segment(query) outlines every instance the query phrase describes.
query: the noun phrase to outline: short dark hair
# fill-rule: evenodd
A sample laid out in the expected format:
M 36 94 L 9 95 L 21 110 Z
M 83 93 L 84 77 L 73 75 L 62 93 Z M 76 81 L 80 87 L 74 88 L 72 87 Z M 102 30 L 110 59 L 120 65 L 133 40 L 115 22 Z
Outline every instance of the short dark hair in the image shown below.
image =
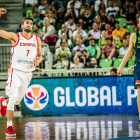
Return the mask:
M 82 50 L 82 54 L 84 52 L 87 52 L 87 50 Z
M 36 13 L 38 16 L 38 12 L 37 11 L 33 11 L 32 14 Z
M 22 23 L 23 25 L 26 20 L 31 20 L 33 23 L 33 19 L 29 17 L 26 18 L 22 20 Z
M 94 40 L 95 42 L 95 40 L 96 39 L 92 38 L 88 41 L 90 41 Z
M 60 45 L 65 44 L 65 42 L 61 42 Z
M 76 28 L 77 27 L 82 27 L 82 25 L 81 24 L 77 24 Z
M 70 5 L 74 5 L 74 2 L 71 2 Z
M 105 40 L 109 40 L 112 41 L 111 37 L 106 37 Z
M 80 52 L 82 50 L 78 49 L 77 48 L 76 52 Z
M 112 71 L 117 75 L 117 69 L 115 68 L 113 68 L 109 71 L 113 72 Z

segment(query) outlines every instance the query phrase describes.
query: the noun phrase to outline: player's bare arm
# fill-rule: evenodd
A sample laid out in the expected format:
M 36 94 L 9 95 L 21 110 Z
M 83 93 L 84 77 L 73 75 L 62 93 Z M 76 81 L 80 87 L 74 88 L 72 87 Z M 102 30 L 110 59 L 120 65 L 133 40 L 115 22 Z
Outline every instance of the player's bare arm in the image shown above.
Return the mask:
M 38 41 L 37 54 L 37 59 L 34 59 L 34 65 L 36 66 L 40 65 L 38 64 L 41 63 L 42 59 L 42 55 L 41 44 L 41 40 L 38 36 Z
M 15 45 L 17 40 L 18 40 L 18 37 L 16 33 L 8 32 L 4 30 L 0 29 L 0 37 L 5 38 L 3 39 L 7 39 L 11 41 L 13 46 Z M 0 8 L 0 18 L 1 16 L 2 15 L 4 14 L 7 13 L 6 9 L 2 8 Z
M 135 35 L 133 33 L 130 38 L 128 51 L 126 53 L 119 68 L 117 72 L 117 75 L 120 76 L 121 76 L 121 72 L 123 67 L 127 62 L 132 55 L 133 50 L 134 46 Z

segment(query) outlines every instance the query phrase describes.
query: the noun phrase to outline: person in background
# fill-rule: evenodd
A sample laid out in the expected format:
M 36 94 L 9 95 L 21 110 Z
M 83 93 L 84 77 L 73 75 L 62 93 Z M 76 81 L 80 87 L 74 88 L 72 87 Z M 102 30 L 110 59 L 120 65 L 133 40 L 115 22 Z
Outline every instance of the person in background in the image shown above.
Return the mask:
M 86 37 L 86 33 L 83 29 L 82 31 L 82 26 L 79 24 L 77 24 L 77 30 L 73 32 L 73 38 L 75 38 L 75 36 L 80 35 L 82 36 L 82 41 L 84 42 Z M 75 39 L 74 40 L 75 42 Z
M 126 53 L 128 50 L 128 42 L 125 38 L 123 41 L 123 45 L 120 49 L 119 52 L 119 56 L 117 57 L 122 58 L 123 58 Z
M 102 58 L 107 58 L 109 60 L 113 58 L 116 58 L 116 45 L 112 43 L 112 39 L 109 37 L 107 37 L 106 40 L 106 45 L 102 47 Z
M 31 7 L 33 5 L 38 6 L 38 0 L 26 0 L 25 3 L 27 6 L 27 7 Z
M 130 4 L 129 0 L 126 0 L 125 3 L 124 7 L 122 4 L 122 7 L 120 11 L 120 16 L 125 18 L 127 13 L 128 13 L 129 6 Z
M 98 15 L 100 11 L 98 10 L 100 10 L 99 7 L 100 9 L 99 5 L 100 3 L 104 3 L 105 7 L 107 7 L 107 0 L 96 0 L 95 3 L 95 7 L 96 15 Z M 103 10 L 104 10 L 104 9 L 103 8 Z
M 106 15 L 111 14 L 115 15 L 114 16 L 114 17 L 118 17 L 119 12 L 119 8 L 114 6 L 114 4 L 113 0 L 109 0 L 109 5 L 107 9 L 106 7 Z
M 90 13 L 89 9 L 86 9 L 84 13 L 83 19 L 84 23 L 84 29 L 89 29 L 87 28 L 92 26 L 93 18 L 91 15 L 91 11 Z
M 127 37 L 125 38 L 128 42 L 128 44 L 129 46 L 130 36 L 129 34 L 125 36 Z
M 39 31 L 39 27 L 36 25 L 34 25 L 34 27 L 33 34 L 34 34 L 41 38 L 43 37 L 43 32 L 41 32 Z
M 130 34 L 136 33 L 140 30 L 139 29 L 137 26 L 134 26 L 133 29 L 133 33 Z
M 38 26 L 41 27 L 41 20 L 39 16 L 38 17 L 38 13 L 39 12 L 35 11 L 34 10 L 33 15 L 31 18 L 33 19 L 33 24 Z
M 102 48 L 105 44 L 106 46 L 106 42 L 105 38 L 108 37 L 107 31 L 102 31 L 101 35 L 101 39 L 99 39 L 98 44 L 99 48 Z
M 89 41 L 90 45 L 90 47 L 89 45 L 86 49 L 88 53 L 89 53 L 91 57 L 93 57 L 97 59 L 99 59 L 100 55 L 100 49 L 96 43 L 95 45 L 95 40 L 94 39 L 90 39 L 90 43 Z
M 51 25 L 55 26 L 56 20 L 53 16 L 53 10 L 49 10 L 47 15 L 44 17 L 43 22 L 44 26 L 46 24 L 46 20 L 49 20 Z
M 90 54 L 86 51 L 88 50 L 83 50 L 82 52 L 82 56 L 80 58 L 84 65 L 84 67 L 88 65 L 86 64 L 89 63 L 91 58 Z
M 106 23 L 105 26 L 105 31 L 109 34 L 107 35 L 111 37 L 112 36 L 112 32 L 111 27 L 109 23 Z
M 86 50 L 86 48 L 83 44 L 82 46 L 82 42 L 81 38 L 77 38 L 76 42 L 77 44 L 78 45 L 74 47 L 72 51 L 72 55 L 76 55 L 75 54 L 78 49 L 80 49 L 82 53 L 83 50 Z
M 41 4 L 38 8 L 39 14 L 40 19 L 43 20 L 45 16 L 46 11 L 47 1 L 45 0 L 41 0 Z
M 98 7 L 99 9 L 98 14 L 101 15 L 101 13 L 105 13 L 106 9 L 106 7 L 103 1 L 104 0 L 99 0 L 101 1 Z
M 98 40 L 99 40 L 101 36 L 101 32 L 98 28 L 98 27 L 97 23 L 93 23 L 92 28 L 93 29 L 89 31 L 89 35 L 90 33 L 94 39 L 98 42 Z
M 62 42 L 61 41 L 60 48 L 57 48 L 55 52 L 55 58 L 57 61 L 57 62 L 54 66 L 53 64 L 53 68 L 55 68 L 59 69 L 63 68 L 67 69 L 68 67 L 68 60 L 70 52 L 69 48 L 67 47 L 66 43 Z
M 34 3 L 31 7 L 31 10 L 28 10 L 26 14 L 26 17 L 32 17 L 32 13 L 37 10 L 34 9 L 36 8 Z
M 102 31 L 104 27 L 103 22 L 102 24 L 101 18 L 98 14 L 95 18 L 95 23 L 97 24 L 98 28 L 98 29 Z
M 70 69 L 80 69 L 84 67 L 84 64 L 78 61 L 80 60 L 78 56 L 75 56 L 73 59 L 74 63 L 71 63 L 70 65 Z
M 115 76 L 117 76 L 117 69 L 116 68 L 112 68 L 110 71 L 110 75 Z
M 81 6 L 81 5 L 80 1 L 74 0 L 70 0 L 67 5 L 67 9 L 69 10 L 70 9 L 70 5 L 73 1 L 74 5 L 74 9 L 80 10 Z
M 119 35 L 117 35 L 113 37 L 113 42 L 116 46 L 117 52 L 117 56 L 119 53 L 119 51 L 122 46 L 122 44 L 121 39 Z
M 68 29 L 67 30 L 67 25 L 63 24 L 62 24 L 61 28 L 58 32 L 59 39 L 60 38 L 62 38 L 62 34 L 65 33 L 67 34 L 67 38 L 69 38 L 72 42 L 72 31 Z
M 66 22 L 65 23 L 66 27 L 67 25 L 67 29 L 71 30 L 73 33 L 76 29 L 76 24 L 74 18 L 70 17 L 68 21 Z
M 102 24 L 105 25 L 106 24 L 108 20 L 107 17 L 104 12 L 100 12 L 99 16 L 100 16 Z
M 93 38 L 91 34 L 89 34 L 88 36 L 88 40 L 87 38 L 84 43 L 86 47 L 90 45 L 89 43 L 91 38 L 92 40 Z
M 61 38 L 57 40 L 55 48 L 59 48 L 61 43 L 64 42 L 67 47 L 70 48 L 71 44 L 72 44 L 71 40 L 67 38 L 67 34 L 66 33 L 62 33 L 62 38 Z
M 125 29 L 120 27 L 120 23 L 116 23 L 115 25 L 116 29 L 113 31 L 112 35 L 113 37 L 117 35 L 119 35 L 121 38 L 121 40 L 125 39 L 126 34 L 130 34 L 130 32 L 129 31 Z
M 136 13 L 133 6 L 129 6 L 129 11 L 126 15 L 125 19 L 125 23 L 129 25 L 133 25 L 134 23 L 135 21 L 136 23 Z
M 107 17 L 107 23 L 109 23 L 111 27 L 112 32 L 115 28 L 116 23 L 120 23 L 117 21 L 115 21 L 114 14 L 109 14 Z

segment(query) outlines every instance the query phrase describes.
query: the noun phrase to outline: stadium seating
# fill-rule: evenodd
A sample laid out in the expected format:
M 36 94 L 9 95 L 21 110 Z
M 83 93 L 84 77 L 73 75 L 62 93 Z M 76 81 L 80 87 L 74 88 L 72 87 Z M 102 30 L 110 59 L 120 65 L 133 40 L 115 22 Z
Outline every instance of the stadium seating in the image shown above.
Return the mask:
M 126 25 L 125 28 L 126 29 L 131 33 L 133 33 L 133 25 Z
M 134 62 L 133 58 L 130 58 L 128 62 L 128 68 L 132 65 L 134 65 Z
M 111 60 L 105 59 L 101 59 L 99 65 L 100 66 L 103 68 L 110 68 L 112 64 L 112 58 Z
M 125 22 L 125 18 L 115 18 L 115 20 L 119 22 L 121 26 L 122 29 L 123 27 Z

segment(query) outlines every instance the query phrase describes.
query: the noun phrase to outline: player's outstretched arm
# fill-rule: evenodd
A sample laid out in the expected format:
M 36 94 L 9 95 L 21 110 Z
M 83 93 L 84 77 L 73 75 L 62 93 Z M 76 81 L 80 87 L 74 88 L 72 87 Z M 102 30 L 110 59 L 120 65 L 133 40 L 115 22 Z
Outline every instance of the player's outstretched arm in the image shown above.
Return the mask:
M 5 30 L 0 29 L 0 37 L 13 41 L 11 40 L 16 41 L 17 41 L 18 38 L 16 34 L 11 32 L 3 31 Z M 7 13 L 6 9 L 2 8 L 0 8 L 0 18 L 1 16 L 2 15 L 4 14 Z
M 42 55 L 41 44 L 41 39 L 38 37 L 37 36 L 38 41 L 37 54 L 37 58 L 34 59 L 34 65 L 36 66 L 40 65 L 38 64 L 41 63 L 42 59 Z
M 134 46 L 135 35 L 133 33 L 130 38 L 128 51 L 126 53 L 124 56 L 124 57 L 121 64 L 120 65 L 118 69 L 117 74 L 119 76 L 121 76 L 121 72 L 123 67 L 127 62 L 132 55 L 133 50 Z

